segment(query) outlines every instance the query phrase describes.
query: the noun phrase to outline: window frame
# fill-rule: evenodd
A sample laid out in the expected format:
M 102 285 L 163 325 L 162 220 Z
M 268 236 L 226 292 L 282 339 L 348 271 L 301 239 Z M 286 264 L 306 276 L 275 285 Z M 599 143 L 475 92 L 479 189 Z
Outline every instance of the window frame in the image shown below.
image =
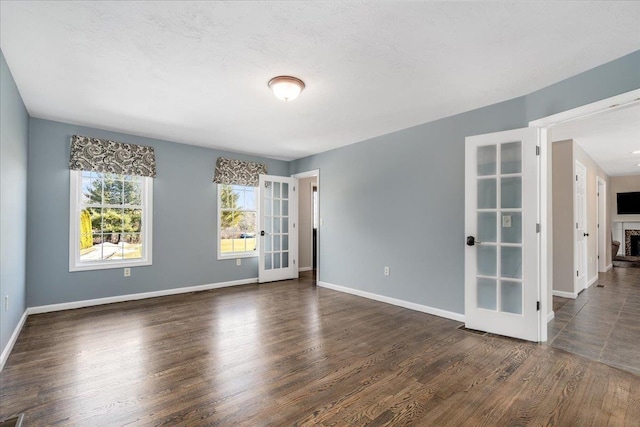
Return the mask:
M 73 272 L 136 267 L 152 265 L 153 215 L 153 177 L 140 176 L 142 185 L 141 191 L 142 205 L 142 212 L 141 227 L 143 231 L 142 236 L 142 258 L 138 259 L 81 261 L 80 256 L 80 213 L 82 209 L 81 197 L 82 193 L 82 176 L 83 170 L 70 170 L 70 217 L 69 240 L 69 271 Z
M 221 190 L 223 185 L 240 185 L 238 184 L 219 184 L 218 182 L 216 190 L 217 194 L 217 216 L 216 220 L 217 238 L 216 242 L 217 250 L 217 260 L 223 260 L 245 258 L 257 258 L 259 255 L 258 245 L 259 213 L 259 194 L 258 187 L 248 186 L 242 186 L 245 187 L 254 189 L 256 206 L 255 210 L 256 216 L 256 248 L 254 251 L 221 253 L 221 222 L 222 202 L 221 198 L 222 192 Z

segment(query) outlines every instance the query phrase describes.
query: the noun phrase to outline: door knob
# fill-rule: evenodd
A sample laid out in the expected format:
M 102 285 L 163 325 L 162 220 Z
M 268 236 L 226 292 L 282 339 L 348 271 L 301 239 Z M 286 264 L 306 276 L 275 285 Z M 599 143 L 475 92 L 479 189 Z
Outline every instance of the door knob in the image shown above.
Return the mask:
M 589 233 L 583 233 L 584 237 L 588 237 L 589 235 Z
M 265 236 L 265 232 L 263 229 L 260 233 L 261 236 Z
M 467 245 L 469 246 L 473 246 L 476 244 L 480 244 L 483 242 L 477 241 L 476 241 L 474 236 L 468 236 L 466 242 Z

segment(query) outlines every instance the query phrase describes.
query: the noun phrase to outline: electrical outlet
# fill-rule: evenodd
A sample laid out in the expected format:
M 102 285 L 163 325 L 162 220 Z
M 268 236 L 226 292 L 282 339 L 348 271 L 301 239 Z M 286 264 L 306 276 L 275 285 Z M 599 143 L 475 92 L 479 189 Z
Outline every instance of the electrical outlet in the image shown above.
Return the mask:
M 384 269 L 384 274 L 385 276 L 389 276 L 390 274 L 390 268 L 387 266 L 385 266 Z
M 239 259 L 236 259 L 236 266 L 241 266 L 241 258 L 237 258 Z
M 131 275 L 131 268 L 124 268 L 124 277 L 130 277 Z
M 9 307 L 9 297 L 7 294 L 5 297 L 5 311 L 8 311 Z

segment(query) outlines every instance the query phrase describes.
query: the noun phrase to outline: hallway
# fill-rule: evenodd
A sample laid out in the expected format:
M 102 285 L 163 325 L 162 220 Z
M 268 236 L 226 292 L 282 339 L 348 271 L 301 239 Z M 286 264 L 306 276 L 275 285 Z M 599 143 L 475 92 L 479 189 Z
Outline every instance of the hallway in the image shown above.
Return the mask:
M 553 297 L 555 317 L 548 325 L 548 343 L 553 347 L 573 353 L 640 375 L 640 268 L 619 268 L 615 267 L 605 273 L 600 273 L 598 281 L 580 294 L 576 300 L 557 297 Z

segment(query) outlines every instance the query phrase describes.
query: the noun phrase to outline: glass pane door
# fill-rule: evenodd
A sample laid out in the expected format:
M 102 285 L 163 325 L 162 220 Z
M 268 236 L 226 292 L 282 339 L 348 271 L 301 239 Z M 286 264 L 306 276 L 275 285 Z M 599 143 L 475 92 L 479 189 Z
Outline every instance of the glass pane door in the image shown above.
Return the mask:
M 467 137 L 465 149 L 465 228 L 466 232 L 465 261 L 465 325 L 469 328 L 533 341 L 537 341 L 542 337 L 539 326 L 541 318 L 538 309 L 540 304 L 539 261 L 539 237 L 537 223 L 539 212 L 538 188 L 539 166 L 537 145 L 541 135 L 539 129 L 525 128 Z
M 522 272 L 522 141 L 477 146 L 477 201 L 476 212 L 478 245 L 477 250 L 476 282 L 477 290 L 477 308 L 522 315 L 523 301 Z
M 297 268 L 294 268 L 297 233 L 295 226 L 297 207 L 297 195 L 295 191 L 295 180 L 290 178 L 262 175 L 260 183 L 261 218 L 260 264 L 259 273 L 261 282 L 287 279 L 292 277 L 293 272 L 297 273 Z
M 265 247 L 263 261 L 262 259 L 264 269 L 269 270 L 289 267 L 289 237 L 290 233 L 289 208 L 289 183 L 285 183 L 275 182 L 267 180 L 264 184 L 265 196 L 264 202 L 265 208 L 265 215 L 264 220 L 267 225 L 263 238 Z

